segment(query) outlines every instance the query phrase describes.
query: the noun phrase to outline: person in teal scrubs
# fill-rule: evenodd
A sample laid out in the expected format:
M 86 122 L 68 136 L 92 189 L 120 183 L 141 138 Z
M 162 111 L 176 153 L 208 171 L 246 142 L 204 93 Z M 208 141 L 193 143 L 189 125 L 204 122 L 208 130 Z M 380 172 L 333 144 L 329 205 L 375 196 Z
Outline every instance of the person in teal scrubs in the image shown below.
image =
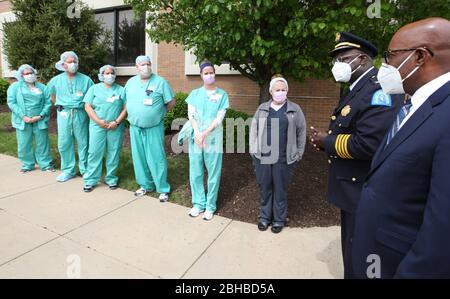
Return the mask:
M 170 190 L 170 186 L 167 180 L 167 161 L 164 146 L 164 121 L 167 111 L 172 109 L 176 102 L 174 98 L 174 94 L 171 87 L 167 81 L 162 77 L 152 73 L 151 68 L 151 59 L 147 56 L 139 56 L 136 60 L 136 64 L 139 74 L 129 79 L 124 88 L 123 99 L 125 100 L 130 126 L 130 134 L 131 146 L 134 169 L 136 180 L 140 187 L 134 194 L 139 197 L 145 195 L 147 192 L 156 190 L 160 194 L 159 198 L 161 202 L 167 201 Z
M 188 214 L 192 217 L 196 217 L 203 212 L 203 220 L 211 220 L 216 209 L 216 205 L 221 176 L 223 149 L 223 129 L 222 124 L 226 111 L 229 107 L 229 98 L 226 92 L 215 85 L 215 70 L 213 65 L 209 62 L 205 62 L 200 65 L 200 70 L 201 76 L 204 82 L 203 86 L 192 91 L 187 98 L 189 120 L 193 128 L 194 134 L 194 138 L 190 138 L 189 145 L 190 182 L 193 207 Z M 205 195 L 204 178 L 204 169 L 205 165 L 208 173 L 208 193 Z
M 45 85 L 37 82 L 37 72 L 31 65 L 25 64 L 20 66 L 16 74 L 17 81 L 10 86 L 7 91 L 7 103 L 12 112 L 12 125 L 16 130 L 18 149 L 18 156 L 22 163 L 21 172 L 25 173 L 34 169 L 36 160 L 41 170 L 50 172 L 54 172 L 53 161 L 50 150 L 50 143 L 48 133 L 48 124 L 50 116 L 51 101 Z M 35 149 L 33 149 L 33 138 L 35 143 Z
M 95 84 L 88 76 L 78 72 L 79 59 L 75 52 L 70 51 L 62 53 L 60 61 L 56 63 L 55 67 L 63 73 L 52 78 L 48 84 L 48 89 L 57 108 L 58 142 L 58 148 L 61 158 L 61 169 L 62 173 L 57 178 L 57 182 L 64 182 L 72 178 L 76 175 L 76 166 L 74 144 L 75 139 L 78 147 L 79 169 L 82 176 L 85 173 L 87 165 L 88 153 L 88 142 L 89 118 L 84 108 L 84 104 L 83 99 L 89 88 Z
M 98 78 L 102 82 L 91 87 L 84 98 L 85 105 L 85 109 L 90 118 L 89 133 L 89 145 L 87 169 L 84 175 L 84 192 L 91 192 L 100 179 L 102 171 L 102 160 L 106 150 L 106 174 L 105 181 L 111 190 L 117 189 L 118 179 L 116 172 L 119 164 L 120 154 L 122 147 L 124 129 L 125 127 L 122 121 L 126 116 L 126 109 L 121 96 L 123 92 L 123 87 L 115 83 L 116 75 L 116 69 L 110 65 L 105 65 L 100 69 Z

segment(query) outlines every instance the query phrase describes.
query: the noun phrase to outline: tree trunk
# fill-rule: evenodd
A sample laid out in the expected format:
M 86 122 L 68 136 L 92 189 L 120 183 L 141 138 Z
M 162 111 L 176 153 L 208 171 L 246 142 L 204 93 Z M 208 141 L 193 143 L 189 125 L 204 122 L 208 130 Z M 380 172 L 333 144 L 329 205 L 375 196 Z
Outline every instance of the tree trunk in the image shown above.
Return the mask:
M 266 102 L 270 100 L 271 96 L 269 92 L 270 80 L 266 81 L 263 81 L 265 82 L 261 85 L 259 85 L 260 89 L 259 105 L 260 104 Z

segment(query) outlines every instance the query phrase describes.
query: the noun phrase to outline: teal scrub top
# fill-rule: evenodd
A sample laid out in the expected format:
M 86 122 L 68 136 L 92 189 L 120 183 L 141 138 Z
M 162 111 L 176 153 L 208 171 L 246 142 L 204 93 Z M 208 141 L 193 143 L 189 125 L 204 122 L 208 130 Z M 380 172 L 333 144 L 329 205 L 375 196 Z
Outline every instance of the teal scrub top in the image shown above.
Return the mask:
M 124 103 L 121 97 L 124 88 L 118 84 L 113 84 L 110 88 L 106 88 L 105 83 L 100 83 L 91 87 L 86 94 L 84 98 L 83 102 L 90 104 L 99 118 L 109 122 L 116 120 L 122 111 L 123 109 Z
M 129 124 L 142 128 L 149 128 L 159 125 L 166 115 L 166 104 L 173 100 L 174 96 L 173 90 L 167 81 L 163 77 L 153 74 L 145 83 L 142 83 L 139 75 L 133 77 L 129 79 L 124 88 L 123 94 L 123 98 L 126 104 Z
M 10 85 L 7 92 L 7 102 L 13 113 L 11 119 L 13 127 L 22 131 L 25 127 L 25 123 L 23 120 L 24 116 L 32 117 L 41 115 L 44 119 L 38 122 L 39 129 L 44 129 L 48 127 L 48 121 L 50 113 L 51 103 L 50 96 L 45 85 L 38 82 L 35 83 L 35 88 L 31 89 L 23 80 Z
M 61 74 L 56 76 L 51 79 L 48 84 L 49 92 L 52 95 L 56 95 L 56 105 L 60 105 L 66 108 L 72 109 L 73 108 L 83 108 L 84 106 L 83 100 L 85 95 L 89 89 L 94 83 L 89 77 L 81 73 L 76 73 L 71 83 L 66 73 Z
M 31 88 L 24 82 L 22 81 L 18 84 L 23 97 L 25 106 L 26 115 L 30 117 L 38 116 L 42 113 L 43 104 L 46 100 L 45 91 L 45 85 L 38 83 L 35 84 L 35 87 Z
M 217 88 L 211 91 L 207 90 L 203 87 L 201 87 L 192 91 L 186 99 L 187 103 L 195 107 L 195 113 L 194 117 L 199 127 L 199 130 L 203 131 L 207 129 L 211 124 L 213 120 L 217 117 L 218 111 L 225 110 L 229 108 L 229 100 L 228 95 L 223 89 Z

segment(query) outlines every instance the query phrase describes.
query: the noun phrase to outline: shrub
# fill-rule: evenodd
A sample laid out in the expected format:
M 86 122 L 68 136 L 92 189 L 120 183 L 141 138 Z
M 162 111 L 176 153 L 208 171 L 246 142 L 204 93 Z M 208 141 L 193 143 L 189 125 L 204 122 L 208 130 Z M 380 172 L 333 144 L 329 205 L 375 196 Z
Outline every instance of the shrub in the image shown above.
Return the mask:
M 6 104 L 7 100 L 7 89 L 8 89 L 10 84 L 9 83 L 8 81 L 2 78 L 0 78 L 0 105 L 2 105 Z
M 188 106 L 185 100 L 187 98 L 188 94 L 180 92 L 175 95 L 176 103 L 175 107 L 170 111 L 168 112 L 167 113 L 165 120 L 165 130 L 167 133 L 171 132 L 171 125 L 173 121 L 174 120 L 178 118 L 183 118 L 187 119 L 188 117 Z
M 12 11 L 16 17 L 14 21 L 4 22 L 3 27 L 4 38 L 3 43 L 4 51 L 12 68 L 16 69 L 24 63 L 30 64 L 39 71 L 40 80 L 46 82 L 55 75 L 59 73 L 54 66 L 55 62 L 59 59 L 61 53 L 70 50 L 76 51 L 80 58 L 80 71 L 95 79 L 98 68 L 106 62 L 109 46 L 112 42 L 112 32 L 104 28 L 101 21 L 96 19 L 94 11 L 80 1 L 76 2 L 79 7 L 80 17 L 69 17 L 68 12 L 72 1 L 52 0 L 11 0 Z
M 224 125 L 224 134 L 223 138 L 224 146 L 226 145 L 226 141 L 227 137 L 226 133 L 227 131 L 227 119 L 235 119 L 235 120 L 240 118 L 244 120 L 245 121 L 251 116 L 247 114 L 247 113 L 230 109 L 228 109 L 225 118 L 223 125 Z M 246 152 L 248 151 L 249 141 L 249 127 L 246 127 L 245 130 L 244 141 L 245 139 L 245 148 Z M 234 129 L 234 134 L 233 138 L 234 142 L 234 148 L 235 152 L 236 152 L 238 144 L 238 132 L 236 126 Z

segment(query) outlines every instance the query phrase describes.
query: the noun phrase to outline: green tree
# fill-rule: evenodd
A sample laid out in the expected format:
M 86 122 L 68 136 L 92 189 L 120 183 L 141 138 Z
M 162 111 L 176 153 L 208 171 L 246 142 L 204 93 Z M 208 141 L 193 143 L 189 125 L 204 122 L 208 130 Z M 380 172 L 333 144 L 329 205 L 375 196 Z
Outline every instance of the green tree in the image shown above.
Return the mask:
M 12 0 L 13 10 L 16 17 L 15 21 L 9 22 L 4 25 L 4 45 L 5 53 L 12 68 L 16 69 L 22 64 L 27 63 L 32 65 L 39 71 L 41 80 L 45 82 L 58 73 L 54 65 L 59 59 L 61 52 L 72 50 L 76 52 L 80 58 L 80 71 L 92 77 L 97 73 L 98 69 L 105 61 L 111 38 L 111 32 L 105 31 L 100 23 L 95 18 L 94 12 L 80 2 L 76 3 L 77 10 L 72 11 L 69 7 L 71 3 L 64 0 Z
M 273 74 L 278 73 L 298 79 L 330 77 L 330 64 L 329 51 L 334 45 L 336 32 L 349 31 L 363 36 L 372 41 L 381 49 L 385 48 L 393 32 L 405 23 L 428 16 L 449 16 L 448 0 L 411 1 L 407 0 L 373 0 L 369 1 L 353 0 L 244 0 L 237 1 L 218 0 L 125 0 L 139 13 L 147 12 L 147 21 L 151 26 L 147 31 L 154 41 L 174 42 L 183 46 L 185 50 L 191 50 L 200 60 L 207 58 L 214 63 L 219 65 L 226 61 L 243 75 L 256 82 L 260 87 L 260 102 L 265 101 L 269 98 L 268 85 Z M 368 18 L 368 8 L 376 8 L 380 17 Z

